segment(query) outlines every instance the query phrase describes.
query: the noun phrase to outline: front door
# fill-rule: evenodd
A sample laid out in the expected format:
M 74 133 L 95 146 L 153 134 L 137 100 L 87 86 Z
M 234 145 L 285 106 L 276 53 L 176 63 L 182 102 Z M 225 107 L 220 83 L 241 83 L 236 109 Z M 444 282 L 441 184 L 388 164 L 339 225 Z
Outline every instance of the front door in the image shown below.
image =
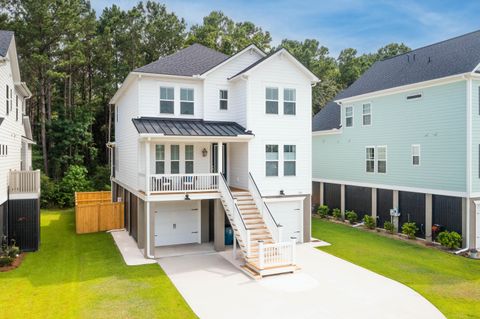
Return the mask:
M 219 144 L 216 143 L 212 144 L 212 153 L 211 151 L 212 157 L 211 161 L 212 165 L 212 173 L 217 173 L 218 171 L 218 145 Z M 223 154 L 223 159 L 222 172 L 221 172 L 225 179 L 226 181 L 227 179 L 227 173 L 226 175 L 227 169 L 227 144 L 223 142 L 223 148 L 222 146 Z

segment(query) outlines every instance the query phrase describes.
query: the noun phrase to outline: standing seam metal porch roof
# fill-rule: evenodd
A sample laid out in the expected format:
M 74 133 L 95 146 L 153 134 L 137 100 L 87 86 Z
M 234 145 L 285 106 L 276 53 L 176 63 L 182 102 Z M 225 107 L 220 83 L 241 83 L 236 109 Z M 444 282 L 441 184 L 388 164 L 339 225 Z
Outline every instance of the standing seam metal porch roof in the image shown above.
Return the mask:
M 143 117 L 139 118 L 131 119 L 139 134 L 162 134 L 168 136 L 228 136 L 249 135 L 253 135 L 250 131 L 246 131 L 246 129 L 236 122 L 216 121 L 206 121 L 199 119 L 158 118 Z

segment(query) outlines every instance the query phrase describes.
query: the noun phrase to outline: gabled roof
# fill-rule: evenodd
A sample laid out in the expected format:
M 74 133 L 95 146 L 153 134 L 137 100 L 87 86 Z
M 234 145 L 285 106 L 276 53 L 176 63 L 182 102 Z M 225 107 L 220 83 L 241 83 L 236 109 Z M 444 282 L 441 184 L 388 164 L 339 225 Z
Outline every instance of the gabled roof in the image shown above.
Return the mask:
M 341 125 L 341 108 L 337 103 L 333 102 L 329 102 L 313 117 L 312 122 L 312 132 L 319 131 L 323 131 L 335 129 L 339 129 Z
M 6 55 L 10 46 L 11 41 L 14 34 L 14 32 L 12 31 L 0 30 L 0 56 L 5 57 L 6 57 Z
M 163 57 L 151 63 L 134 70 L 136 72 L 183 76 L 190 76 L 199 75 L 207 71 L 226 60 L 230 57 L 229 56 L 199 44 L 194 44 L 188 47 L 170 55 Z
M 477 71 L 475 70 L 480 63 L 480 31 L 475 31 L 467 34 L 413 50 L 407 53 L 374 63 L 362 76 L 349 87 L 337 95 L 334 100 L 336 101 L 347 98 L 406 85 Z
M 232 137 L 240 135 L 252 135 L 251 131 L 247 131 L 241 125 L 235 122 L 215 121 L 206 121 L 199 119 L 160 118 L 143 117 L 139 118 L 131 119 L 139 134 L 162 134 L 168 136 L 215 136 Z

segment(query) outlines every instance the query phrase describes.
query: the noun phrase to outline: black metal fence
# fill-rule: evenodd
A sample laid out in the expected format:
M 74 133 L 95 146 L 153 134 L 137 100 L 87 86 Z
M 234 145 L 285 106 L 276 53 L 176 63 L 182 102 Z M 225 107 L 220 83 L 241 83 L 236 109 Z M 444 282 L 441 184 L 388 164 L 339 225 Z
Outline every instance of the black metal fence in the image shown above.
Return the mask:
M 372 196 L 372 192 L 371 188 L 355 186 L 347 185 L 345 187 L 345 208 L 347 211 L 352 210 L 356 212 L 358 217 L 359 221 L 363 219 L 364 215 L 371 215 L 372 207 L 372 202 L 371 200 Z

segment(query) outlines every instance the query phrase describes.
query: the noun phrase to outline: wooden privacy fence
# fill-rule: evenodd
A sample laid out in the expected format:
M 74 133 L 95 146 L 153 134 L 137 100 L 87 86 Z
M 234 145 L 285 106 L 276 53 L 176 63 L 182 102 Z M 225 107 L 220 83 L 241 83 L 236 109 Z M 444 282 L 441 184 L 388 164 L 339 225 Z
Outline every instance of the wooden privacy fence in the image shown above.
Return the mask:
M 111 202 L 111 192 L 88 192 L 84 193 L 75 193 L 75 200 L 76 204 L 75 208 L 76 216 L 76 232 L 79 234 L 96 232 L 124 228 L 124 206 L 123 202 Z

